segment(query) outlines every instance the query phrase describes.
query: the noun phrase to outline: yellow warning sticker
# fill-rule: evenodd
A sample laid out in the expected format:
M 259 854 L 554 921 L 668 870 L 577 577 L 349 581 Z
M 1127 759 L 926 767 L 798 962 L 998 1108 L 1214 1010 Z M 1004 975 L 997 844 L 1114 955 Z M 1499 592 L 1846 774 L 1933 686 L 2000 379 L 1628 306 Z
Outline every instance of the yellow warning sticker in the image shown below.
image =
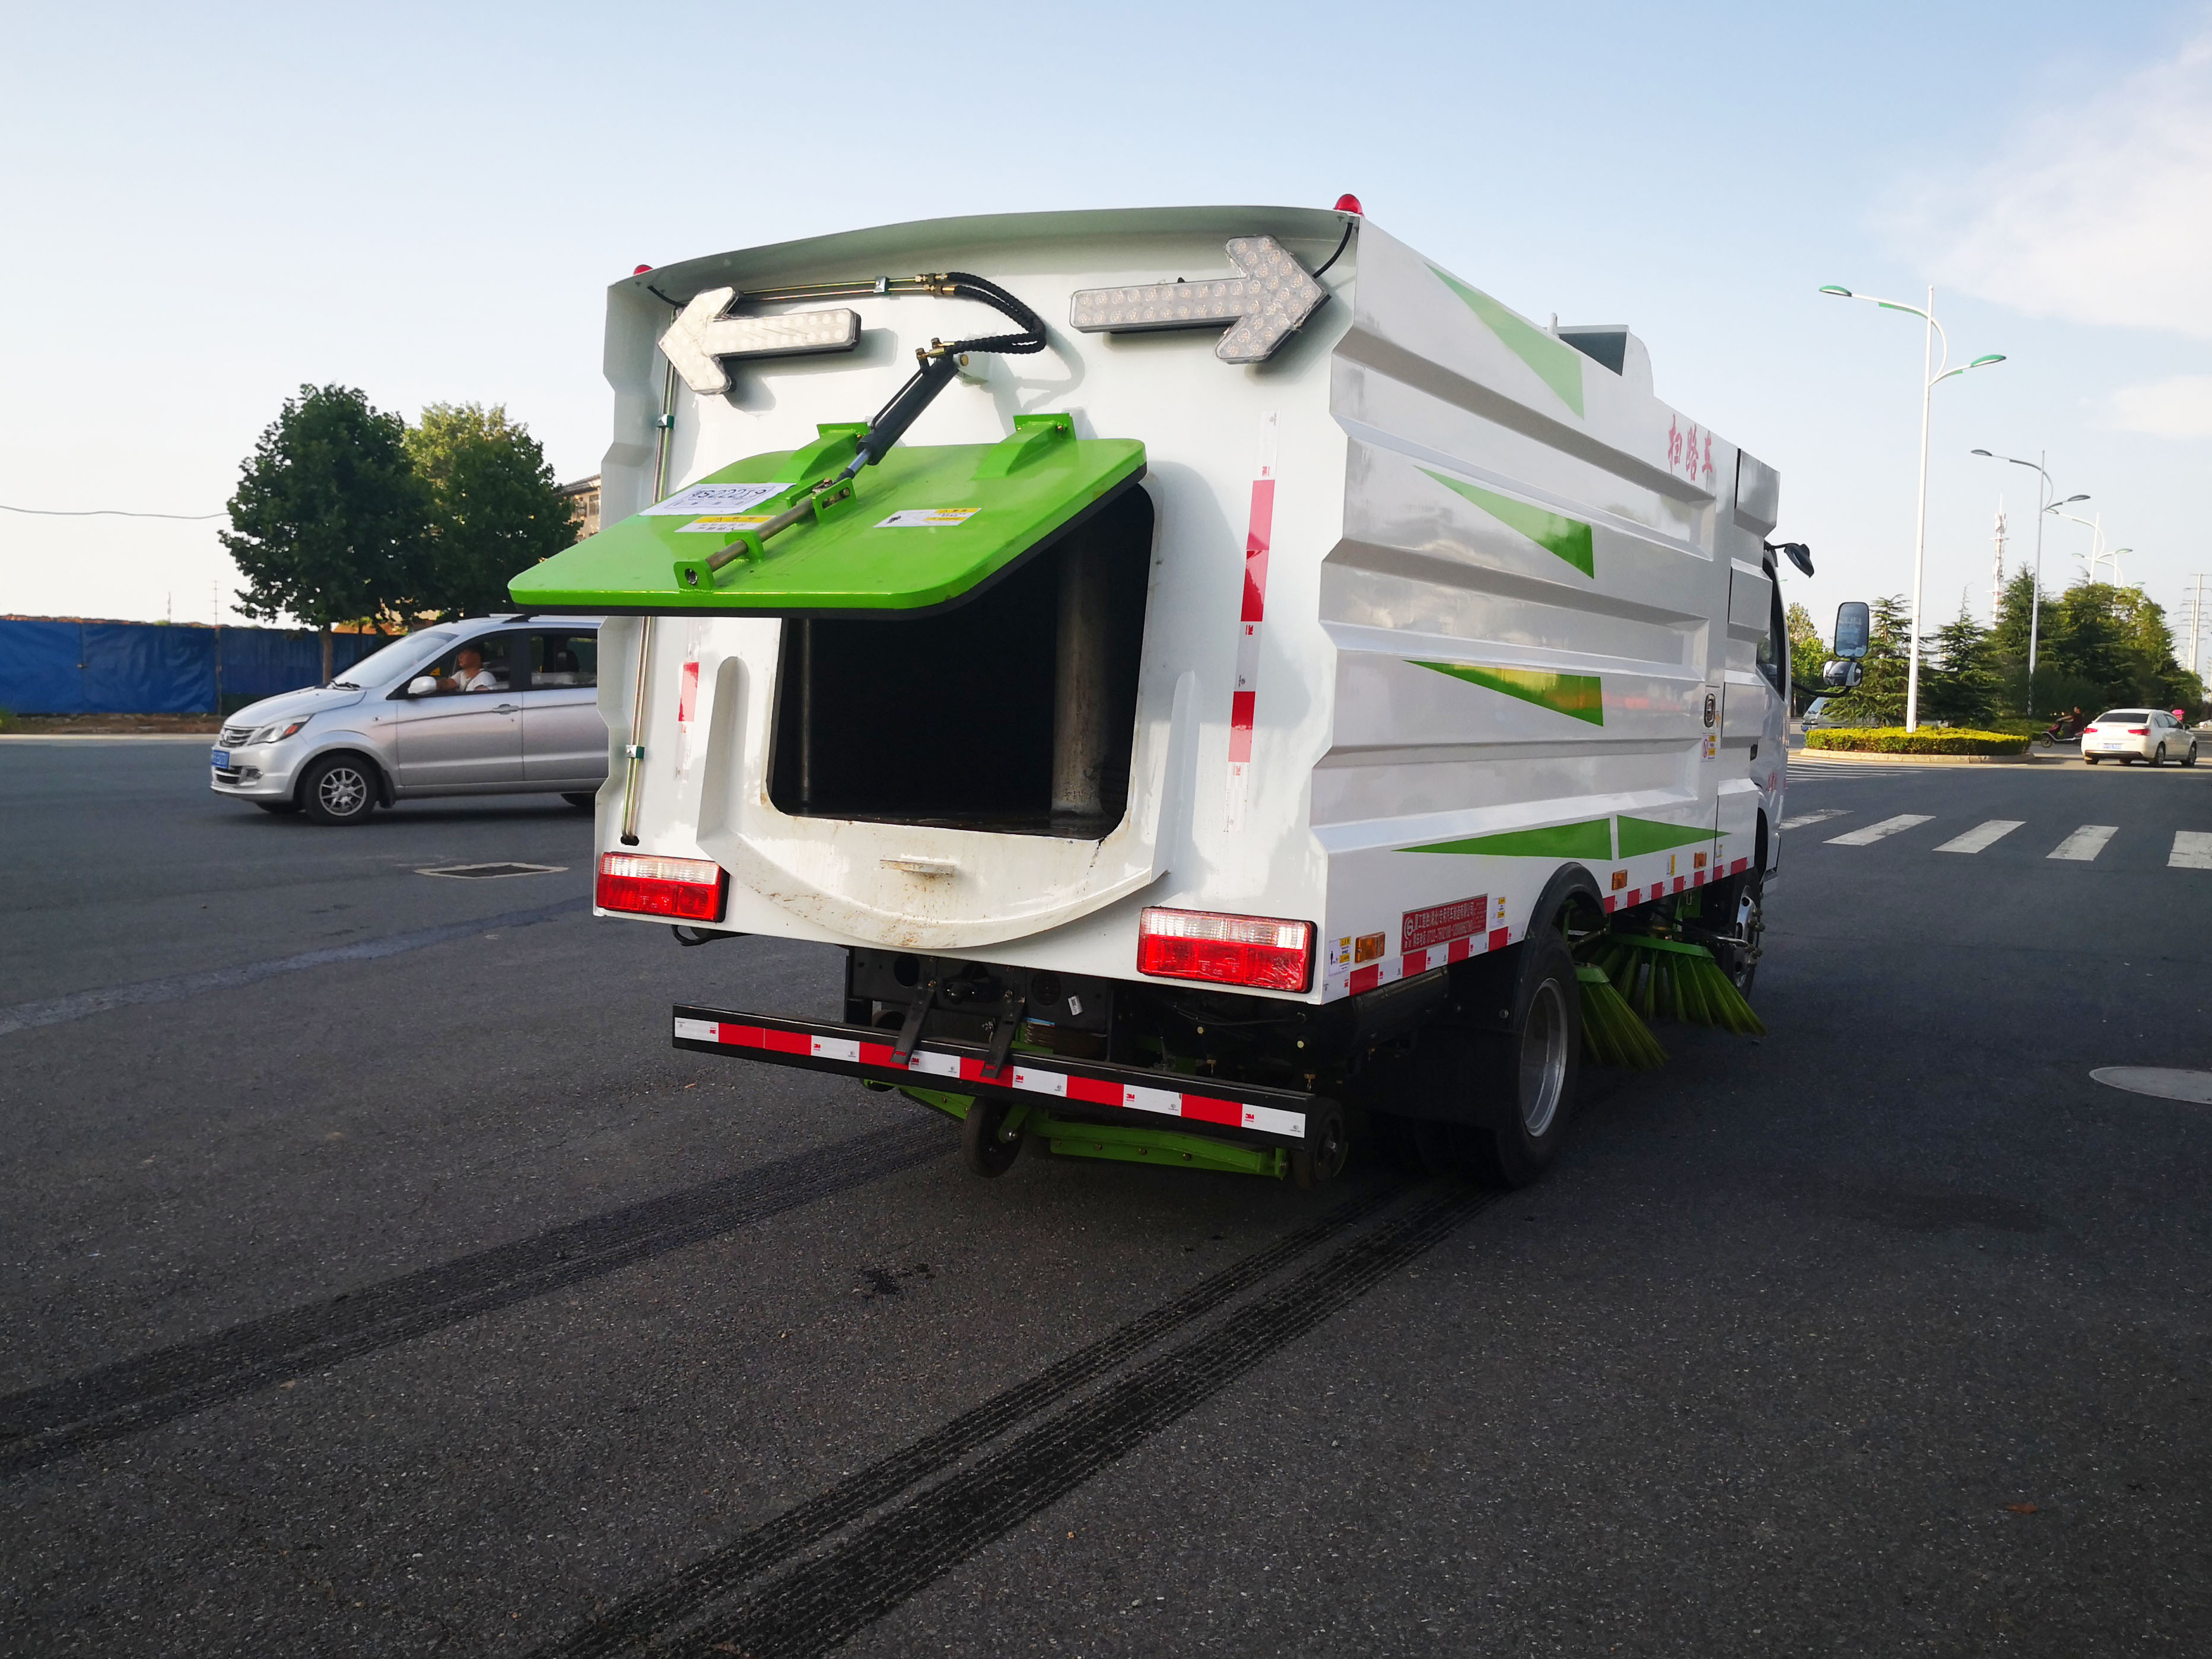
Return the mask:
M 702 517 L 678 527 L 678 533 L 727 533 L 766 523 L 772 514 L 718 514 Z
M 963 524 L 980 512 L 980 508 L 963 507 L 959 508 L 910 509 L 896 512 L 876 525 L 876 528 L 951 527 Z

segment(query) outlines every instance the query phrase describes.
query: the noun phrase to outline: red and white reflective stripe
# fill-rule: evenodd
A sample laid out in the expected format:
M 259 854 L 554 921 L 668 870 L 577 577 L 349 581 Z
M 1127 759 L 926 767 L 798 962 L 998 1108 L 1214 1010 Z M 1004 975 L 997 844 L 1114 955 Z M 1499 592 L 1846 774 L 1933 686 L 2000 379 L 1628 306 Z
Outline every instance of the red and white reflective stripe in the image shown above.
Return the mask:
M 1010 1078 L 991 1079 L 982 1060 L 922 1049 L 912 1055 L 905 1069 L 952 1082 L 1001 1082 L 1016 1090 L 1089 1103 L 1145 1111 L 1188 1120 L 1304 1138 L 1304 1114 L 1201 1095 L 1108 1082 L 1031 1064 L 1009 1066 Z M 896 1069 L 891 1044 L 787 1031 L 775 1028 L 676 1017 L 675 1037 Z
M 1232 833 L 1242 830 L 1249 803 L 1261 627 L 1264 616 L 1276 477 L 1278 416 L 1272 411 L 1262 418 L 1261 463 L 1251 492 L 1231 714 L 1226 782 L 1225 829 Z
M 696 712 L 700 665 L 696 659 L 684 661 L 681 666 L 678 718 L 679 723 L 689 723 L 693 720 Z
M 1502 927 L 1437 944 L 1396 957 L 1357 965 L 1332 959 L 1326 973 L 1326 988 L 1328 994 L 1353 994 L 1504 947 L 1512 941 L 1511 929 Z

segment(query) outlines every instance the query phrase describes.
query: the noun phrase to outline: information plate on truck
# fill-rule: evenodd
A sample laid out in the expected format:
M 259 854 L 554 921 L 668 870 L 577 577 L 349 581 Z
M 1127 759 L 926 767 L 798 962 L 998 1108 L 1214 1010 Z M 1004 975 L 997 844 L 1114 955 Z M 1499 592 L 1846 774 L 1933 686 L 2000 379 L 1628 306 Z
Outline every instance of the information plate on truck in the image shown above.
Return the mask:
M 1399 951 L 1407 953 L 1462 939 L 1484 931 L 1488 902 L 1488 895 L 1480 895 L 1449 903 L 1406 912 L 1402 916 Z

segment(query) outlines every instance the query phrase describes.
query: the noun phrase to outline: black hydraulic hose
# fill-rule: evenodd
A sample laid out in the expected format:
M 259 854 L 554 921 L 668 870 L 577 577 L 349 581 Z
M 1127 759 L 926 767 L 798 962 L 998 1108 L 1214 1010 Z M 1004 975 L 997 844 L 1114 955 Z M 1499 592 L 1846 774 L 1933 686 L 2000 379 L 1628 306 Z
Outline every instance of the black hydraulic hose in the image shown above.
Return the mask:
M 988 305 L 1018 325 L 1019 332 L 932 343 L 914 375 L 873 417 L 859 443 L 859 452 L 842 476 L 849 477 L 882 459 L 913 422 L 958 372 L 959 358 L 965 354 L 1030 355 L 1042 351 L 1047 343 L 1046 327 L 1042 319 L 1021 300 L 995 283 L 969 272 L 947 272 L 933 283 L 931 291 L 950 297 L 967 298 Z

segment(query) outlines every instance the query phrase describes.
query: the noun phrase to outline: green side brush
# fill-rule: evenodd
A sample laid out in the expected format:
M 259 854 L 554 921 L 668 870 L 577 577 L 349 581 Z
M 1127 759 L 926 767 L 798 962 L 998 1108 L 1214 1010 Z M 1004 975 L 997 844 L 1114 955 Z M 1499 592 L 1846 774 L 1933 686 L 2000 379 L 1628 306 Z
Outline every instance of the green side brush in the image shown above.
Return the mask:
M 1744 1036 L 1765 1035 L 1765 1027 L 1709 951 L 1700 945 L 1643 935 L 1607 935 L 1592 957 L 1633 1011 L 1646 1020 L 1664 1017 L 1682 1024 L 1717 1028 Z
M 1626 1069 L 1656 1069 L 1663 1066 L 1669 1057 L 1646 1025 L 1613 986 L 1602 969 L 1587 963 L 1577 966 L 1583 1037 L 1587 1054 L 1595 1063 Z

